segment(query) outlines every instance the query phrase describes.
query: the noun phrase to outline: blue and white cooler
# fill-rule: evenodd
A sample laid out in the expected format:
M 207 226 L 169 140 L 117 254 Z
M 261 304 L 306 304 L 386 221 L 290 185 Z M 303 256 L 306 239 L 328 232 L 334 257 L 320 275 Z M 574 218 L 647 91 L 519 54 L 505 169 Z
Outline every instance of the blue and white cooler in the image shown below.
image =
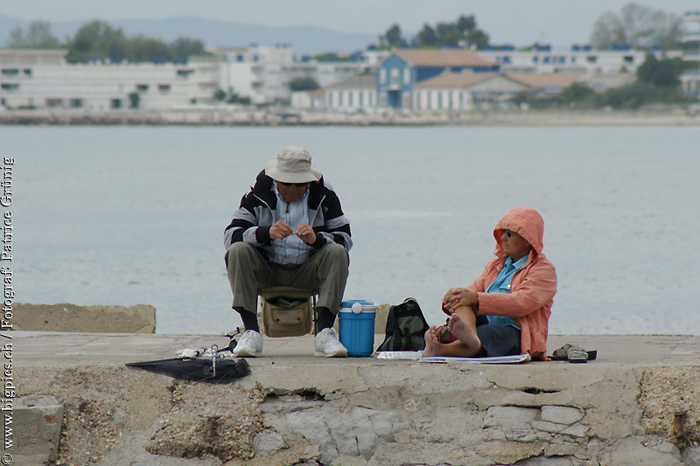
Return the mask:
M 342 301 L 339 316 L 339 337 L 340 341 L 348 351 L 348 356 L 355 357 L 362 357 L 371 356 L 374 351 L 374 335 L 376 312 L 379 306 L 371 302 L 363 300 Z

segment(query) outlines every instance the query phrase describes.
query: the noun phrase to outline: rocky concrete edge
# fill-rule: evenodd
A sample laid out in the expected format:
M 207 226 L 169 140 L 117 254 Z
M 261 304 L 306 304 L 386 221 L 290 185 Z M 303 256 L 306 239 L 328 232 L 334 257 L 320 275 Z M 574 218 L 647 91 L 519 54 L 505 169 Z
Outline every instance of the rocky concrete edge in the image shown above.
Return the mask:
M 181 381 L 113 364 L 53 370 L 35 366 L 20 371 L 20 395 L 49 395 L 60 401 L 65 413 L 56 464 L 241 465 L 321 464 L 326 465 L 488 465 L 503 464 L 536 465 L 555 460 L 568 465 L 639 464 L 700 465 L 700 373 L 697 366 L 622 368 L 616 366 L 574 365 L 479 366 L 459 364 L 438 365 L 404 361 L 368 365 L 350 360 L 337 364 L 290 365 L 278 360 L 252 364 L 252 374 L 232 384 L 216 385 Z M 678 414 L 685 412 L 680 432 Z
M 156 310 L 154 306 L 143 304 L 139 304 L 132 306 L 101 305 L 83 306 L 68 303 L 48 304 L 15 303 L 15 310 L 12 322 L 13 330 L 103 333 L 155 333 L 156 327 Z

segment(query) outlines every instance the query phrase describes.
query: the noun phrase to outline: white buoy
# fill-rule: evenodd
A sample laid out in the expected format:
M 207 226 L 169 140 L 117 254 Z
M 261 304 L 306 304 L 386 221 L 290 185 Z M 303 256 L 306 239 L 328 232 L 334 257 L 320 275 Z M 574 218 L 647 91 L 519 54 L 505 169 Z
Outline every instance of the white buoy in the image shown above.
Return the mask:
M 351 308 L 353 313 L 361 313 L 363 309 L 363 307 L 361 303 L 357 302 L 354 302 Z

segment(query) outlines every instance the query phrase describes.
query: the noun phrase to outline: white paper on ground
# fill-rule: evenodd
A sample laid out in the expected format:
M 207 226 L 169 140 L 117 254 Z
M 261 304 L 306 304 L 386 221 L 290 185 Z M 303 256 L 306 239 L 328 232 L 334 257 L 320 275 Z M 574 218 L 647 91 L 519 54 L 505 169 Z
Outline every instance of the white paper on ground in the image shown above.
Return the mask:
M 532 359 L 529 354 L 525 354 L 521 355 L 517 355 L 494 357 L 468 358 L 458 357 L 450 357 L 436 356 L 420 358 L 418 362 L 435 363 L 447 363 L 448 361 L 469 362 L 483 364 L 507 364 L 528 362 Z
M 376 358 L 379 359 L 409 360 L 416 360 L 420 359 L 422 355 L 422 351 L 380 351 L 376 353 Z

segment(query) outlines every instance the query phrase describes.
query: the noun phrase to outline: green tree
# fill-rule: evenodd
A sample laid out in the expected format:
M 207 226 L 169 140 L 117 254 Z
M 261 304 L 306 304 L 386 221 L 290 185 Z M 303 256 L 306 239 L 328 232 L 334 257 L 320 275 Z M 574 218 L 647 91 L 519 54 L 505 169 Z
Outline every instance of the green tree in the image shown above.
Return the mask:
M 120 59 L 127 58 L 127 48 L 126 39 L 121 28 L 115 29 L 107 23 L 95 20 L 86 24 L 79 29 L 68 45 L 69 51 L 67 58 L 72 61 L 84 62 L 89 59 L 102 59 L 107 58 Z
M 626 44 L 634 48 L 647 48 L 652 45 L 657 44 L 666 50 L 675 46 L 680 42 L 682 34 L 682 19 L 674 14 L 667 14 L 660 10 L 655 10 L 633 3 L 628 3 L 622 9 L 621 13 L 607 12 L 600 16 L 596 22 L 590 38 L 591 45 L 597 49 L 606 50 L 615 44 Z
M 397 24 L 393 24 L 385 33 L 385 34 L 379 37 L 380 41 L 380 46 L 385 47 L 400 47 L 406 44 L 405 40 L 402 36 L 401 27 Z
M 174 50 L 166 43 L 158 39 L 152 38 L 142 35 L 131 37 L 127 40 L 127 58 L 132 61 L 145 61 L 160 60 L 171 61 L 176 58 Z
M 169 45 L 171 46 L 176 60 L 188 60 L 190 56 L 202 55 L 206 55 L 204 43 L 200 40 L 184 37 L 179 37 Z
M 638 67 L 636 72 L 637 78 L 640 82 L 651 84 L 655 86 L 668 87 L 676 86 L 680 83 L 679 76 L 681 70 L 676 61 L 669 59 L 658 60 L 653 54 L 648 54 L 643 64 Z
M 57 48 L 61 46 L 59 41 L 51 32 L 51 26 L 49 22 L 37 20 L 30 23 L 27 28 L 26 34 L 22 27 L 18 26 L 11 31 L 7 46 L 13 48 L 33 48 L 44 49 Z
M 437 34 L 431 26 L 426 23 L 421 31 L 417 35 L 416 39 L 419 46 L 424 47 L 436 47 L 440 45 Z
M 293 79 L 289 83 L 289 87 L 291 91 L 305 91 L 319 89 L 320 87 L 316 80 L 311 77 L 298 77 Z
M 596 92 L 586 84 L 584 83 L 575 82 L 569 86 L 562 91 L 561 96 L 562 100 L 567 103 L 574 103 L 583 101 L 590 98 Z
M 137 92 L 133 92 L 128 94 L 128 96 L 130 103 L 130 108 L 134 109 L 138 109 L 140 104 L 140 94 Z
M 472 14 L 471 16 L 460 16 L 457 21 L 457 26 L 460 31 L 464 34 L 470 32 L 476 28 L 476 22 L 475 18 Z
M 596 99 L 599 106 L 604 107 L 611 107 L 615 109 L 623 109 L 632 110 L 637 109 L 645 104 L 658 101 L 660 96 L 659 88 L 649 83 L 637 82 L 632 84 L 608 89 L 596 95 Z
M 466 38 L 469 46 L 474 46 L 480 50 L 484 48 L 488 44 L 489 40 L 489 36 L 484 32 L 480 29 L 475 29 L 468 33 Z
M 219 88 L 220 89 L 217 89 L 213 96 L 214 99 L 218 101 L 224 101 L 226 97 L 226 92 L 223 90 Z

